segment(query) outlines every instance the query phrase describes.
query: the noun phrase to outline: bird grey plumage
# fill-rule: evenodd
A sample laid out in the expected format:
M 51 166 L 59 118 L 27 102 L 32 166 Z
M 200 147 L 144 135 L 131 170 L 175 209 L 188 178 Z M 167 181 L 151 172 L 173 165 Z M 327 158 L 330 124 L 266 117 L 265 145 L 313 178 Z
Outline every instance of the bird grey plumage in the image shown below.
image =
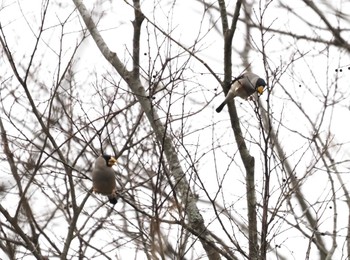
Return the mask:
M 101 155 L 96 159 L 93 171 L 92 172 L 93 191 L 100 194 L 105 195 L 108 197 L 110 203 L 115 204 L 117 203 L 117 196 L 116 185 L 115 174 L 112 167 L 117 161 L 114 157 L 107 155 Z
M 221 112 L 223 108 L 227 103 L 229 100 L 234 98 L 238 96 L 239 97 L 243 99 L 246 99 L 257 91 L 260 94 L 262 94 L 263 90 L 266 85 L 266 82 L 256 74 L 247 72 L 242 75 L 234 80 L 231 84 L 230 90 L 228 92 L 226 96 L 224 101 L 222 103 L 216 110 L 217 113 Z

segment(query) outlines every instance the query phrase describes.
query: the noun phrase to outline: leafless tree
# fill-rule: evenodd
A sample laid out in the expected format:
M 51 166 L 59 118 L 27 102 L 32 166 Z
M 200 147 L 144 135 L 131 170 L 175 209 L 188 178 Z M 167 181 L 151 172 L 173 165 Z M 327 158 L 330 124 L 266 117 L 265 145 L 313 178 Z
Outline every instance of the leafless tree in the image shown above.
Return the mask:
M 346 61 L 349 51 L 349 4 L 341 1 L 239 1 L 234 2 L 178 1 L 87 1 L 77 0 L 67 3 L 45 0 L 39 3 L 1 1 L 0 9 L 0 37 L 2 62 L 0 66 L 1 141 L 0 222 L 0 257 L 11 259 L 128 259 L 348 259 L 349 252 L 350 220 L 348 131 L 350 62 Z M 90 174 L 95 158 L 102 153 L 113 154 L 119 159 L 115 168 L 120 201 L 114 206 L 110 205 L 105 197 L 92 193 Z M 246 101 L 238 98 L 230 101 L 227 109 L 218 115 L 214 109 L 225 96 L 234 77 L 238 76 L 244 71 L 253 71 L 268 81 L 265 92 Z

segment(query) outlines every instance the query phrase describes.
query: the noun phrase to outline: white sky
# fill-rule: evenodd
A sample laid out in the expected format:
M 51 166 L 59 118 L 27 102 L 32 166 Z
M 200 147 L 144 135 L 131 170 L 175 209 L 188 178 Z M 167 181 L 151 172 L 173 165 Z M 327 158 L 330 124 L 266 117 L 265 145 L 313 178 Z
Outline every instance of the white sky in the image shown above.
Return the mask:
M 277 70 L 289 63 L 293 54 L 307 53 L 308 55 L 294 63 L 281 79 L 280 84 L 291 90 L 312 118 L 316 117 L 322 108 L 305 86 L 313 90 L 325 91 L 331 84 L 335 77 L 340 76 L 338 87 L 347 98 L 341 106 L 337 106 L 332 115 L 327 113 L 326 121 L 332 120 L 330 131 L 333 136 L 333 142 L 349 143 L 350 124 L 344 123 L 349 114 L 349 90 L 350 72 L 346 68 L 336 76 L 335 68 L 349 65 L 349 54 L 339 49 L 330 48 L 328 57 L 322 52 L 323 47 L 316 44 L 311 44 L 285 37 L 283 43 L 278 35 L 269 34 L 266 48 L 269 55 L 269 66 Z M 236 199 L 241 194 L 245 194 L 244 176 L 241 172 L 242 168 L 226 110 L 219 114 L 214 113 L 215 107 L 224 99 L 221 93 L 200 113 L 186 122 L 186 129 L 199 129 L 201 125 L 206 126 L 211 122 L 215 124 L 214 135 L 210 127 L 190 135 L 184 140 L 189 144 L 197 145 L 199 152 L 205 155 L 198 168 L 210 194 L 215 194 L 218 186 L 215 167 L 221 178 L 225 178 L 222 189 L 225 194 L 225 203 L 230 204 L 230 198 L 236 202 L 233 210 L 245 209 L 246 205 L 245 199 Z M 208 32 L 212 23 L 207 16 L 202 20 L 203 9 L 200 4 L 194 1 L 179 0 L 173 10 L 169 3 L 146 2 L 141 6 L 145 14 L 156 20 L 157 25 L 166 31 L 171 30 L 172 37 L 186 46 L 191 46 L 199 34 L 206 37 L 199 45 L 202 50 L 198 56 L 204 60 L 220 75 L 223 71 L 223 44 L 220 34 L 214 30 Z M 29 28 L 38 29 L 41 1 L 1 1 L 0 21 L 4 29 L 7 41 L 13 48 L 14 56 L 25 65 L 28 63 L 28 55 L 34 47 L 33 34 Z M 298 164 L 297 171 L 300 178 L 312 159 L 312 154 L 304 154 L 308 147 L 303 138 L 297 136 L 294 131 L 310 136 L 310 126 L 286 97 L 280 87 L 276 84 L 272 98 L 276 118 L 281 119 L 286 128 L 282 128 L 279 137 L 288 155 L 294 154 L 290 161 Z M 93 9 L 99 14 L 106 12 L 99 24 L 99 28 L 104 30 L 102 34 L 110 48 L 131 63 L 128 53 L 131 49 L 131 22 L 134 12 L 121 0 L 112 8 L 108 0 Z M 72 3 L 62 3 L 63 8 L 54 8 L 55 2 L 49 9 L 50 15 L 40 44 L 43 57 L 34 61 L 42 64 L 38 84 L 53 81 L 53 73 L 57 70 L 56 53 L 58 47 L 61 29 L 57 22 L 65 20 L 72 11 Z M 186 109 L 198 110 L 215 96 L 218 84 L 212 76 L 208 74 L 205 68 L 197 62 L 192 62 L 191 67 L 196 84 L 185 83 L 194 92 L 191 96 L 196 103 Z M 278 7 L 278 2 L 274 0 L 264 16 L 264 24 L 280 30 L 290 30 L 303 35 L 315 36 L 315 32 L 309 30 L 291 14 Z M 80 62 L 76 66 L 80 78 L 90 83 L 89 76 L 93 73 L 102 73 L 110 68 L 109 64 L 101 57 L 94 43 L 89 39 L 79 51 Z M 286 240 L 285 246 L 280 249 L 285 255 L 291 254 L 292 259 L 304 259 L 308 241 L 301 239 L 301 235 L 288 230 L 275 240 L 276 244 L 282 243 Z M 329 182 L 324 174 L 317 172 L 309 178 L 303 187 L 311 204 L 329 197 Z M 76 17 L 77 13 L 73 13 L 64 29 L 65 35 L 64 49 L 67 60 L 75 44 L 80 28 Z M 243 129 L 248 129 L 254 138 L 259 139 L 259 132 L 253 127 L 258 122 L 251 116 L 252 110 L 251 103 L 237 102 L 238 111 L 244 119 L 241 123 Z M 321 20 L 302 4 L 296 1 L 293 9 L 301 16 L 323 27 Z M 261 173 L 260 151 L 257 145 L 251 144 L 250 149 L 251 153 L 256 159 L 257 191 L 261 191 L 262 180 Z M 257 52 L 252 52 L 251 59 L 254 72 L 265 77 L 261 55 Z M 240 23 L 235 36 L 235 48 L 241 49 L 245 30 Z M 212 138 L 218 138 L 215 144 L 221 144 L 222 153 L 216 152 L 219 161 L 216 165 L 211 150 Z M 6 60 L 2 59 L 0 65 L 1 82 L 11 74 Z M 346 228 L 348 212 L 339 210 L 339 229 Z M 343 160 L 349 157 L 349 147 L 344 146 L 341 150 L 336 152 L 336 159 Z M 242 71 L 240 56 L 235 55 L 233 63 L 234 76 Z M 330 213 L 326 211 L 323 215 L 324 231 L 332 231 L 326 227 L 332 221 Z M 336 1 L 337 5 L 342 6 L 342 10 L 350 10 L 350 2 Z M 179 103 L 172 106 L 171 112 L 174 116 L 182 111 Z M 81 100 L 89 100 L 91 93 L 87 91 L 79 93 Z M 340 259 L 343 245 L 339 245 L 333 259 Z M 175 46 L 168 46 L 169 53 L 174 55 L 179 51 Z M 211 213 L 205 212 L 206 223 L 210 223 L 213 217 Z M 272 190 L 278 190 L 277 177 L 273 178 Z M 86 103 L 87 110 L 93 111 L 94 103 L 93 97 L 90 104 Z M 149 52 L 146 44 L 140 53 Z M 344 174 L 345 183 L 349 184 L 349 176 Z M 148 56 L 143 56 L 143 61 L 146 65 Z M 198 189 L 201 198 L 205 199 L 204 194 Z M 181 126 L 174 123 L 173 130 Z M 21 115 L 23 111 L 17 110 L 16 115 Z M 254 36 L 259 37 L 258 32 L 254 30 Z M 207 205 L 198 204 L 204 210 Z M 258 6 L 254 6 L 254 10 L 258 13 Z M 153 18 L 154 4 L 156 13 Z M 215 231 L 215 225 L 209 227 Z M 219 20 L 217 26 L 221 29 Z M 142 36 L 146 38 L 145 30 Z

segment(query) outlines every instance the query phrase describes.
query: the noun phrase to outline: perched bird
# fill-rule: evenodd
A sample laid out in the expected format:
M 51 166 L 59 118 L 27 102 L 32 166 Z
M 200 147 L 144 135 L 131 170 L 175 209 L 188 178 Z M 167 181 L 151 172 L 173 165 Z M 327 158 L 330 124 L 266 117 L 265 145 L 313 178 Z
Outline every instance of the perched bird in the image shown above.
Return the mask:
M 261 78 L 257 75 L 252 73 L 247 72 L 242 75 L 234 80 L 231 84 L 230 90 L 228 92 L 223 102 L 216 110 L 217 113 L 221 112 L 223 108 L 229 100 L 234 98 L 237 96 L 243 99 L 246 99 L 257 91 L 261 95 L 263 91 L 265 86 L 266 86 L 266 82 Z
M 116 185 L 115 174 L 112 167 L 117 161 L 114 157 L 107 155 L 101 155 L 96 159 L 93 171 L 92 172 L 93 191 L 100 194 L 105 195 L 108 197 L 110 203 L 115 204 L 117 203 L 117 196 Z

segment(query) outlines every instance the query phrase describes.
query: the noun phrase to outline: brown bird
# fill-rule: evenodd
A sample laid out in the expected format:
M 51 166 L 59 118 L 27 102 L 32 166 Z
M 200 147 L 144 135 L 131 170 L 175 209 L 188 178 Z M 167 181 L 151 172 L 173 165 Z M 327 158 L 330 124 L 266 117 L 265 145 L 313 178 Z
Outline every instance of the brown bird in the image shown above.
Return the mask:
M 246 99 L 257 91 L 261 95 L 263 91 L 265 86 L 266 86 L 266 82 L 256 74 L 247 72 L 242 75 L 234 80 L 231 85 L 230 89 L 227 94 L 224 101 L 223 102 L 216 110 L 218 113 L 222 111 L 223 107 L 227 104 L 228 100 L 235 98 L 237 96 L 243 99 Z
M 92 172 L 93 191 L 100 194 L 105 195 L 108 197 L 110 203 L 115 204 L 117 203 L 117 196 L 116 185 L 115 174 L 112 167 L 117 161 L 114 157 L 107 155 L 101 155 L 96 159 L 93 171 Z

